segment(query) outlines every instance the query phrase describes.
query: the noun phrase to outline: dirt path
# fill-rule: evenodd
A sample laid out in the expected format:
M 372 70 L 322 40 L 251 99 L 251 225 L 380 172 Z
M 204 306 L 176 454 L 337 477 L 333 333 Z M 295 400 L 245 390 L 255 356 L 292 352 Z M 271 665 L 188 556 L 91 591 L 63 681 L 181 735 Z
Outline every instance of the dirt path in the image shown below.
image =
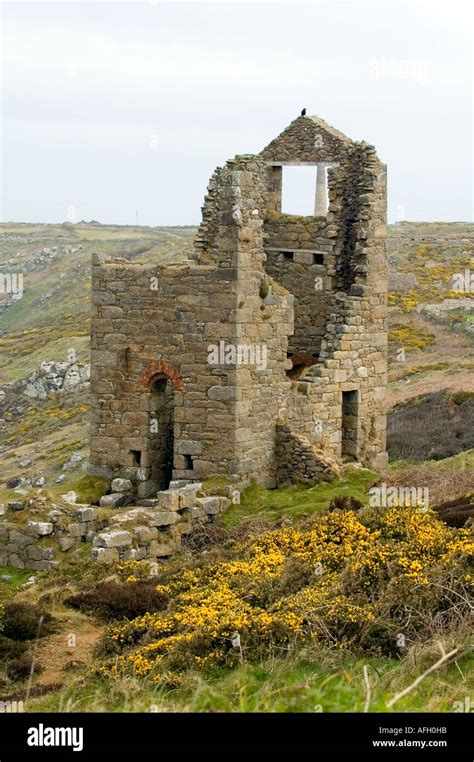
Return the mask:
M 43 685 L 63 683 L 69 672 L 63 670 L 67 665 L 77 663 L 88 664 L 92 662 L 94 649 L 102 634 L 104 628 L 92 620 L 85 618 L 61 621 L 61 629 L 52 635 L 39 641 L 36 659 L 42 668 L 42 672 L 34 679 L 34 685 Z

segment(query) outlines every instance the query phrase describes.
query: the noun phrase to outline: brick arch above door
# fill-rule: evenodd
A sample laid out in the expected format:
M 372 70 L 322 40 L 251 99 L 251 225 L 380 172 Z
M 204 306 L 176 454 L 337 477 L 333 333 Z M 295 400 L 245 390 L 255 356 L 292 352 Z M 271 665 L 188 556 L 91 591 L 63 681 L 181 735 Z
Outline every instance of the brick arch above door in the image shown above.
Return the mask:
M 183 382 L 181 374 L 172 366 L 168 363 L 161 361 L 153 361 L 145 367 L 140 376 L 138 384 L 139 388 L 146 389 L 150 389 L 152 380 L 158 375 L 163 375 L 169 379 L 172 385 L 175 390 L 181 390 L 183 386 Z

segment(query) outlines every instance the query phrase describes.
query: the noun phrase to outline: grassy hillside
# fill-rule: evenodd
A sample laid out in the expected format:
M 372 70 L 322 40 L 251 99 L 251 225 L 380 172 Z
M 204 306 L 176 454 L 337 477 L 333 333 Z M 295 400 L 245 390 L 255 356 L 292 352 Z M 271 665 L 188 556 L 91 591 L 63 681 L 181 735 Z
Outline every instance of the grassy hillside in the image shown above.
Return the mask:
M 413 223 L 403 222 L 389 227 L 388 250 L 392 289 L 389 295 L 389 354 L 390 366 L 389 405 L 423 394 L 445 389 L 474 391 L 473 376 L 473 346 L 474 336 L 472 328 L 473 312 L 467 307 L 473 295 L 465 291 L 453 291 L 455 275 L 474 271 L 474 226 L 467 223 Z M 430 308 L 444 303 L 451 308 L 437 314 Z M 402 278 L 397 285 L 397 275 Z
M 90 265 L 92 252 L 97 252 L 149 263 L 176 260 L 190 250 L 194 230 L 190 228 L 170 229 L 135 228 L 107 226 L 81 226 L 15 225 L 1 224 L 0 229 L 0 272 L 22 272 L 24 279 L 24 295 L 0 315 L 0 349 L 3 361 L 0 370 L 0 384 L 18 379 L 32 372 L 41 361 L 47 359 L 64 360 L 70 348 L 75 348 L 79 361 L 87 361 L 90 329 Z

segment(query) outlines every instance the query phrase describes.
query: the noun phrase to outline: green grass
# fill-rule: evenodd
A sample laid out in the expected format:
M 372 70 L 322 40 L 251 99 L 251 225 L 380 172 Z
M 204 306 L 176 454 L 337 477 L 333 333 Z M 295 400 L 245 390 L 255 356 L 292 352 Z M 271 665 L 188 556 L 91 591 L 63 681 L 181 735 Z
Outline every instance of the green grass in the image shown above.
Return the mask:
M 390 461 L 390 472 L 393 473 L 400 470 L 404 470 L 408 467 L 415 466 L 419 467 L 424 466 L 430 466 L 436 470 L 443 469 L 465 471 L 474 471 L 474 449 L 470 449 L 441 460 L 430 460 L 415 462 L 407 460 Z
M 25 583 L 31 575 L 35 574 L 35 572 L 30 570 L 24 569 L 16 569 L 16 568 L 0 566 L 0 576 L 6 575 L 10 578 L 7 580 L 2 580 L 8 587 L 13 589 Z
M 56 361 L 66 361 L 68 357 L 68 353 L 71 348 L 74 348 L 76 352 L 76 358 L 78 363 L 90 363 L 89 350 L 90 340 L 88 336 L 79 336 L 71 334 L 55 340 L 52 340 L 27 354 L 23 351 L 20 355 L 9 354 L 8 359 L 5 351 L 5 363 L 3 369 L 4 376 L 10 381 L 16 381 L 32 374 L 42 362 L 54 359 Z M 21 335 L 18 342 L 22 342 Z
M 287 517 L 300 519 L 310 515 L 315 512 L 321 512 L 327 509 L 332 499 L 338 496 L 351 496 L 366 504 L 368 500 L 367 491 L 377 476 L 374 472 L 364 469 L 347 467 L 342 478 L 334 480 L 329 483 L 321 483 L 313 486 L 303 485 L 294 485 L 289 487 L 272 490 L 267 490 L 254 484 L 243 492 L 240 504 L 234 504 L 227 510 L 222 519 L 225 525 L 230 527 L 249 520 L 266 520 L 273 521 Z
M 77 492 L 77 503 L 85 503 L 98 504 L 101 497 L 106 494 L 106 493 L 109 488 L 109 482 L 102 478 L 90 475 L 85 475 L 77 481 L 77 482 L 72 488 Z
M 208 477 L 203 481 L 200 493 L 210 496 L 222 494 L 223 489 L 232 485 L 230 478 L 224 475 L 217 474 Z
M 367 665 L 372 694 L 369 712 L 429 712 L 438 711 L 453 712 L 453 701 L 463 701 L 473 691 L 472 678 L 474 656 L 465 655 L 447 667 L 431 674 L 415 689 L 388 710 L 387 703 L 397 692 L 411 684 L 416 677 L 436 660 L 436 654 L 424 655 L 415 667 L 411 659 L 399 660 L 369 656 L 362 659 L 347 653 L 315 646 L 294 652 L 285 658 L 271 658 L 257 664 L 245 664 L 234 669 L 215 669 L 210 671 L 164 674 L 161 685 L 154 685 L 150 680 L 129 676 L 107 679 L 86 671 L 67 681 L 63 689 L 29 702 L 28 712 L 84 711 L 135 712 L 166 711 L 221 712 L 360 712 L 364 710 L 366 692 L 362 668 Z
M 445 469 L 474 470 L 474 449 L 470 449 L 448 458 L 446 458 L 440 461 L 428 461 L 428 463 L 432 463 L 434 467 Z

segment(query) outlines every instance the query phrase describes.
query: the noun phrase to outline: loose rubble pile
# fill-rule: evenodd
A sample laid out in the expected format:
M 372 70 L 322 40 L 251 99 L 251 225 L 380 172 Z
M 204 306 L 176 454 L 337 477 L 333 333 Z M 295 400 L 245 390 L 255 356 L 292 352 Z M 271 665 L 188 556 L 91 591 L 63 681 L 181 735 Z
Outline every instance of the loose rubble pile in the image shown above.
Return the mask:
M 213 520 L 235 501 L 247 484 L 239 481 L 223 487 L 219 495 L 206 495 L 202 483 L 187 484 L 172 482 L 169 489 L 159 492 L 155 498 L 142 500 L 140 505 L 133 505 L 122 511 L 108 515 L 104 509 L 117 501 L 107 499 L 119 494 L 126 503 L 128 495 L 132 499 L 132 483 L 125 479 L 117 479 L 111 487 L 122 490 L 101 498 L 101 507 L 83 504 L 68 504 L 68 499 L 73 499 L 75 495 L 64 494 L 60 505 L 51 503 L 41 493 L 35 498 L 11 501 L 0 507 L 0 565 L 31 569 L 36 571 L 57 569 L 63 560 L 82 560 L 84 543 L 91 544 L 90 557 L 93 561 L 109 563 L 130 559 L 146 559 L 157 560 L 174 555 L 181 549 L 181 538 L 203 523 Z

